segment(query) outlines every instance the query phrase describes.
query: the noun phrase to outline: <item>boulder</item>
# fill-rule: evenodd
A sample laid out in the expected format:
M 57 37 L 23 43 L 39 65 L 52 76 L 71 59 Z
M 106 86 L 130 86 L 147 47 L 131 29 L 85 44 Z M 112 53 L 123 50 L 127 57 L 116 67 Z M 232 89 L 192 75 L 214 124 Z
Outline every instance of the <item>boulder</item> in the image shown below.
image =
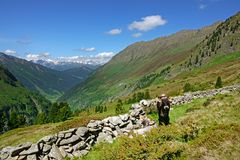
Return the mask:
M 39 140 L 38 143 L 43 143 L 51 145 L 54 143 L 56 143 L 57 139 L 57 136 L 55 135 L 48 135 L 50 136 L 46 136 Z
M 52 146 L 47 144 L 44 144 L 43 147 L 42 151 L 43 153 L 47 153 L 51 150 Z
M 73 136 L 67 139 L 64 139 L 59 142 L 59 144 L 60 146 L 65 145 L 71 144 L 76 142 L 80 140 L 80 137 L 77 135 L 73 135 Z
M 119 125 L 123 122 L 121 118 L 118 116 L 113 116 L 115 117 L 110 117 L 109 120 L 110 123 L 115 126 Z
M 54 144 L 53 144 L 52 148 L 49 154 L 49 157 L 57 160 L 63 160 L 64 158 L 61 153 L 61 152 L 58 147 Z
M 83 137 L 88 133 L 89 129 L 86 127 L 79 127 L 76 132 L 76 136 L 77 134 L 78 136 Z
M 105 142 L 112 143 L 113 141 L 113 139 L 111 135 L 101 132 L 100 132 L 98 137 L 97 138 L 97 142 L 95 143 Z
M 26 142 L 28 143 L 25 143 L 16 147 L 12 147 L 7 150 L 10 152 L 11 157 L 17 156 L 19 153 L 30 148 L 32 144 L 31 142 Z M 4 151 L 4 150 L 5 149 L 1 150 Z
M 123 122 L 125 122 L 129 120 L 129 115 L 127 114 L 123 114 L 125 115 L 119 115 L 119 116 Z
M 27 150 L 22 151 L 19 155 L 26 155 L 37 154 L 39 152 L 39 148 L 38 144 L 32 144 L 30 148 Z

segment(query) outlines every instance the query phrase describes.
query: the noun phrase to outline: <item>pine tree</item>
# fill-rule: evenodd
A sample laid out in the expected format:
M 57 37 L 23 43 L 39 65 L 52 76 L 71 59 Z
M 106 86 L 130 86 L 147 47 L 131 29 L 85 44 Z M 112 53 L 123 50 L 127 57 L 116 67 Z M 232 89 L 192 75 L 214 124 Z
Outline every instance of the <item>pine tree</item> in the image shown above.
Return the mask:
M 215 88 L 222 88 L 223 87 L 221 78 L 222 77 L 218 76 L 215 86 Z

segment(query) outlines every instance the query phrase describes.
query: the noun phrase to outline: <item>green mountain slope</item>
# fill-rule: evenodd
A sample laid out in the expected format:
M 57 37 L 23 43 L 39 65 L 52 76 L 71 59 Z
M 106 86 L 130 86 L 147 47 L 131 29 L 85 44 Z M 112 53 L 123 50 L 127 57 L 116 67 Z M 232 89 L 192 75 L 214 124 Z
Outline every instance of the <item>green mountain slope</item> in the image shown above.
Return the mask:
M 83 83 L 77 86 L 63 96 L 60 100 L 67 100 L 74 108 L 78 107 L 85 106 L 102 102 L 104 100 L 111 100 L 115 98 L 127 95 L 139 89 L 142 89 L 152 85 L 157 79 L 159 84 L 160 82 L 166 80 L 170 79 L 181 73 L 192 69 L 198 67 L 219 55 L 239 51 L 239 27 L 239 13 L 234 16 L 221 23 L 216 23 L 213 25 L 197 30 L 184 30 L 170 36 L 156 39 L 148 42 L 142 42 L 136 43 L 128 47 L 115 56 L 109 63 L 98 69 L 94 75 L 89 78 Z M 220 35 L 220 37 L 216 39 L 216 34 Z
M 7 70 L 0 66 L 0 133 L 10 129 L 19 127 L 19 126 L 31 124 L 33 123 L 35 119 L 38 114 L 43 112 L 46 113 L 49 106 L 50 106 L 50 102 L 47 100 L 42 96 L 36 93 L 30 91 L 21 85 L 19 81 Z
M 61 96 L 64 92 L 71 88 L 78 83 L 84 80 L 93 70 L 94 69 L 88 68 L 79 68 L 70 70 L 62 71 L 58 71 L 51 69 L 45 67 L 41 65 L 11 56 L 1 53 L 0 54 L 0 64 L 1 64 L 6 68 L 18 79 L 19 79 L 24 86 L 31 90 L 38 91 L 42 94 L 47 96 L 50 100 L 54 100 Z

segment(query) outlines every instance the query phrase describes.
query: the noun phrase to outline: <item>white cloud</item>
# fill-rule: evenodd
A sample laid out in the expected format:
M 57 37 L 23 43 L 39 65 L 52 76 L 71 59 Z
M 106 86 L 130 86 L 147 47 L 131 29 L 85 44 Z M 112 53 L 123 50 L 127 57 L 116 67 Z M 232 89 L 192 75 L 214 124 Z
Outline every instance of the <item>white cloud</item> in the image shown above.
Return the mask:
M 26 55 L 26 59 L 28 60 L 35 61 L 40 59 L 40 55 L 38 54 L 32 54 L 30 53 Z
M 49 52 L 45 52 L 45 53 L 36 54 L 32 54 L 30 53 L 26 55 L 26 58 L 27 60 L 37 62 L 38 60 L 42 60 L 56 64 L 63 63 L 74 63 L 91 64 L 104 64 L 108 62 L 114 55 L 114 53 L 112 52 L 103 52 L 96 54 L 98 55 L 82 56 L 72 56 L 66 57 L 50 58 L 50 56 Z
M 141 21 L 135 21 L 131 23 L 128 27 L 129 30 L 133 30 L 135 29 L 141 31 L 148 31 L 153 29 L 159 26 L 165 25 L 168 22 L 159 15 L 151 15 L 153 16 L 149 16 L 141 18 Z
M 133 36 L 132 37 L 138 38 L 138 37 L 142 36 L 142 33 L 135 33 L 131 35 Z
M 50 53 L 48 52 L 42 52 L 44 53 L 34 54 L 30 53 L 26 55 L 26 59 L 30 61 L 45 60 L 49 59 L 50 57 Z
M 203 10 L 204 9 L 208 6 L 204 4 L 200 4 L 199 7 L 199 9 Z
M 2 52 L 6 54 L 9 55 L 15 55 L 17 52 L 13 50 L 8 49 Z
M 110 35 L 116 35 L 121 34 L 122 30 L 117 28 L 115 29 L 113 29 L 107 32 L 106 33 Z
M 83 47 L 79 49 L 82 51 L 87 52 L 93 52 L 97 50 L 93 47 L 87 48 L 86 48 Z

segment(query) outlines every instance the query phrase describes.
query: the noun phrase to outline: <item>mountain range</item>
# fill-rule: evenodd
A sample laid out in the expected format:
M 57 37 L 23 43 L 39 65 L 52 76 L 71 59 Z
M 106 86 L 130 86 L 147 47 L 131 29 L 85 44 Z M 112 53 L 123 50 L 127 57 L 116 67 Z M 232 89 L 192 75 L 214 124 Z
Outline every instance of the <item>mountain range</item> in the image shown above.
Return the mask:
M 5 53 L 0 53 L 0 64 L 2 65 L 10 71 L 23 85 L 29 89 L 34 91 L 38 91 L 49 99 L 51 100 L 55 100 L 62 95 L 68 90 L 77 84 L 81 82 L 87 78 L 96 68 L 96 66 L 88 65 L 80 65 L 74 66 L 69 64 L 58 66 L 51 65 L 47 67 L 43 66 L 43 62 L 45 64 L 42 60 L 42 65 L 29 61 L 12 56 L 4 54 Z
M 223 22 L 218 22 L 204 28 L 193 30 L 184 30 L 169 36 L 158 38 L 154 40 L 145 42 L 138 42 L 129 46 L 111 59 L 108 63 L 102 66 L 83 83 L 79 84 L 69 91 L 62 97 L 61 96 L 60 101 L 66 101 L 74 108 L 80 106 L 84 107 L 90 105 L 95 105 L 105 101 L 110 101 L 117 98 L 126 96 L 138 90 L 145 89 L 154 83 L 162 84 L 161 82 L 172 79 L 180 74 L 194 69 L 199 67 L 203 67 L 218 57 L 228 55 L 235 52 L 240 51 L 240 13 L 237 14 L 229 18 Z

